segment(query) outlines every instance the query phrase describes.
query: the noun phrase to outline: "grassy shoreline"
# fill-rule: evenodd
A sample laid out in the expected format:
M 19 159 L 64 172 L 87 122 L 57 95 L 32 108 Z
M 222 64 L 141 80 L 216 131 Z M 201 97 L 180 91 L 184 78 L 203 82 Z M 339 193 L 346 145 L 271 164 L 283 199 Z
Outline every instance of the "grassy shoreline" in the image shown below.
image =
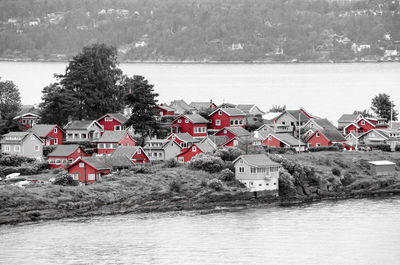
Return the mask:
M 314 167 L 317 180 L 311 183 L 306 179 L 301 181 L 297 180 L 289 184 L 280 180 L 281 196 L 276 198 L 269 193 L 256 193 L 250 192 L 234 181 L 222 181 L 222 189 L 215 190 L 206 183 L 220 177 L 220 173 L 210 173 L 200 170 L 194 170 L 185 165 L 168 169 L 162 164 L 150 166 L 148 172 L 135 173 L 127 170 L 106 176 L 101 182 L 85 186 L 60 186 L 45 182 L 39 181 L 24 188 L 7 185 L 0 185 L 0 225 L 42 221 L 69 218 L 135 213 L 186 211 L 197 211 L 204 213 L 219 211 L 226 211 L 257 207 L 280 206 L 289 206 L 326 200 L 341 200 L 358 198 L 400 196 L 400 178 L 397 170 L 394 175 L 385 177 L 377 177 L 369 175 L 364 162 L 366 160 L 388 159 L 400 164 L 400 154 L 396 153 L 372 152 L 368 153 L 342 152 L 321 152 L 315 153 L 281 155 L 286 159 L 297 162 L 302 165 Z M 333 175 L 331 170 L 335 167 L 341 170 L 342 177 Z M 344 175 L 351 176 L 351 181 L 342 179 Z M 48 173 L 45 178 L 52 177 Z

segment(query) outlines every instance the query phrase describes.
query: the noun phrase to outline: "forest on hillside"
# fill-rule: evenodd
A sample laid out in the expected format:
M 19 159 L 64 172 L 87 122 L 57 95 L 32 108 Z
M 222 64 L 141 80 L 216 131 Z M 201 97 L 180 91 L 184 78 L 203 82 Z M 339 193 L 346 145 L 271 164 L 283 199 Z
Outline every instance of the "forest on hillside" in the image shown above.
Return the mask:
M 400 15 L 399 0 L 276 0 L 1 0 L 0 5 L 0 57 L 4 59 L 57 60 L 67 60 L 86 45 L 94 43 L 103 43 L 117 47 L 120 61 L 313 61 L 329 61 L 371 59 L 398 57 L 396 51 L 400 49 Z

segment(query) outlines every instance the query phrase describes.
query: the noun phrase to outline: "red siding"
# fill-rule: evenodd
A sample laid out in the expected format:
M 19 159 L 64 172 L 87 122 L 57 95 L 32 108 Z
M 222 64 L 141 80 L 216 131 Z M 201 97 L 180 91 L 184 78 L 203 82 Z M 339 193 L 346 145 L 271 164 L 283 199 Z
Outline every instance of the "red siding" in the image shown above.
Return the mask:
M 168 111 L 158 106 L 156 107 L 155 107 L 160 115 L 161 116 L 167 116 L 165 115 L 170 116 L 175 115 L 175 112 L 173 111 Z
M 245 127 L 244 120 L 244 116 L 233 116 L 231 117 L 224 112 L 222 110 L 222 114 L 220 115 L 219 116 L 219 111 L 216 111 L 215 113 L 210 116 L 211 123 L 209 124 L 209 128 L 212 129 L 219 130 L 223 128 L 228 127 L 239 126 L 244 128 Z M 231 125 L 230 123 L 231 119 L 239 119 L 243 120 L 242 125 Z M 220 125 L 216 125 L 216 120 L 220 120 Z
M 358 124 L 361 128 L 362 126 L 362 131 L 364 132 L 368 132 L 370 130 L 374 129 L 375 127 L 365 120 L 363 120 L 363 119 L 359 121 Z M 365 121 L 365 125 L 361 125 L 362 120 L 363 121 Z
M 235 135 L 228 130 L 227 129 L 225 133 L 225 130 L 222 130 L 218 132 L 217 131 L 216 136 L 224 136 L 224 135 L 228 137 L 230 139 L 232 139 L 237 136 Z
M 196 147 L 196 151 L 193 151 L 193 146 L 195 146 L 196 145 L 192 145 L 190 148 L 186 149 L 184 149 L 181 153 L 177 155 L 177 160 L 181 162 L 179 159 L 179 157 L 183 157 L 184 161 L 183 162 L 187 162 L 191 161 L 192 158 L 198 154 L 203 153 L 198 147 Z
M 89 156 L 83 152 L 81 148 L 77 148 L 74 152 L 67 157 L 57 157 L 49 156 L 48 159 L 66 159 L 68 161 L 69 159 L 73 159 L 71 160 L 74 161 L 79 157 L 81 156 L 81 153 L 83 157 Z M 52 164 L 49 163 L 49 167 L 55 168 L 59 168 L 60 167 L 64 168 L 67 167 L 61 164 L 60 165 Z
M 131 159 L 132 162 L 135 163 L 148 163 L 149 161 L 148 157 L 145 154 L 143 150 L 140 150 L 140 154 L 139 155 L 138 151 L 135 153 Z
M 321 147 L 322 146 L 330 146 L 332 143 L 321 133 L 320 132 L 320 137 L 317 137 L 317 133 L 313 133 L 315 134 L 309 139 L 308 139 L 307 143 L 310 144 L 311 144 L 312 147 L 316 147 L 316 144 L 319 143 Z
M 76 163 L 73 166 L 68 169 L 68 173 L 71 174 L 78 173 L 79 175 L 79 181 L 84 182 L 85 182 L 86 179 L 88 183 L 92 183 L 98 180 L 97 174 L 99 173 L 103 175 L 109 174 L 111 170 L 107 169 L 103 170 L 98 170 L 94 168 L 85 162 L 81 161 Z M 88 175 L 90 174 L 95 174 L 95 181 L 89 181 L 88 179 Z M 82 162 L 86 165 L 85 166 L 84 168 L 79 167 L 80 162 Z
M 358 128 L 354 125 L 352 124 L 346 128 L 346 135 L 347 135 L 353 131 L 354 131 L 354 133 L 358 132 L 359 134 L 362 129 L 360 128 L 361 129 L 356 129 Z
M 265 139 L 262 143 L 263 143 L 263 145 L 271 147 L 285 147 L 285 144 L 283 143 L 279 140 L 273 136 L 272 135 L 272 139 L 270 141 L 269 138 Z
M 50 145 L 55 145 L 55 140 L 49 138 L 53 138 L 57 139 L 57 145 L 62 145 L 63 141 L 63 132 L 59 126 L 55 126 L 46 136 L 44 140 L 45 140 L 44 145 L 47 145 L 48 142 L 50 142 Z M 57 128 L 57 133 L 54 132 L 54 128 Z
M 98 144 L 115 144 L 123 146 L 136 146 L 136 141 L 132 138 L 130 137 L 126 138 L 126 135 L 120 142 L 116 142 L 110 143 L 111 142 L 103 143 L 99 142 Z M 99 149 L 98 147 L 97 152 L 99 154 L 108 154 L 112 153 L 115 149 L 116 148 L 108 149 Z
M 105 121 L 105 118 L 111 116 L 107 115 L 102 118 L 103 119 L 98 120 L 98 122 L 102 127 L 103 125 L 104 131 L 115 131 L 115 127 L 113 126 L 121 126 L 121 122 L 120 122 L 116 120 L 112 117 L 112 121 Z
M 173 126 L 175 126 L 175 128 L 179 128 L 179 132 L 177 131 L 174 132 L 181 133 L 189 133 L 191 136 L 196 137 L 202 137 L 207 136 L 207 123 L 201 124 L 194 124 L 188 119 L 184 116 L 182 116 L 180 117 L 174 121 Z M 194 128 L 201 128 L 201 127 L 205 128 L 205 132 L 197 133 L 194 132 Z M 181 121 L 180 123 L 178 122 Z

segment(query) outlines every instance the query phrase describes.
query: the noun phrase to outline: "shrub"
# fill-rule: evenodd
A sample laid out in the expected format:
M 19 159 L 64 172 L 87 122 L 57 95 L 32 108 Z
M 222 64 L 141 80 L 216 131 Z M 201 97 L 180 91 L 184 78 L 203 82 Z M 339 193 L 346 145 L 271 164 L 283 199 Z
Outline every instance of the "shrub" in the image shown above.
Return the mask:
M 164 166 L 164 167 L 168 168 L 172 168 L 177 167 L 180 165 L 175 158 L 171 158 L 173 159 L 166 160 Z
M 232 161 L 234 160 L 241 155 L 245 153 L 241 150 L 241 149 L 233 147 L 229 147 L 227 148 L 218 149 L 214 152 L 214 156 L 219 157 L 224 161 Z
M 53 184 L 57 185 L 66 186 L 77 186 L 79 185 L 79 181 L 73 179 L 72 176 L 69 175 L 65 173 L 62 173 L 55 177 Z
M 133 168 L 133 172 L 139 174 L 149 174 L 153 172 L 147 167 L 143 166 L 138 166 Z
M 174 179 L 173 181 L 169 183 L 169 189 L 172 193 L 173 192 L 179 193 L 182 189 L 182 185 L 181 181 Z
M 4 155 L 0 157 L 0 166 L 5 166 L 16 167 L 20 166 L 25 163 L 32 163 L 36 161 L 35 159 L 21 156 L 11 155 Z
M 340 166 L 342 168 L 349 168 L 349 166 L 346 162 L 342 160 L 337 158 L 338 159 L 334 159 L 333 162 Z
M 219 179 L 223 181 L 233 181 L 235 178 L 235 174 L 230 169 L 226 168 L 221 171 Z
M 339 151 L 339 150 L 338 146 L 321 146 L 319 147 L 312 147 L 308 148 L 308 151 L 312 152 L 327 151 Z
M 377 145 L 370 145 L 370 148 L 373 150 L 380 150 L 386 152 L 390 152 L 391 150 L 390 145 L 384 144 L 381 144 Z
M 219 172 L 224 168 L 224 164 L 223 160 L 219 157 L 214 156 L 207 154 L 199 154 L 194 157 L 189 163 L 189 168 L 206 171 L 210 173 L 214 173 Z
M 57 147 L 53 145 L 54 146 L 43 146 L 43 154 L 46 158 L 48 155 L 48 154 L 52 152 Z
M 296 153 L 296 149 L 294 148 L 289 148 L 283 147 L 285 148 L 277 147 L 265 147 L 265 151 L 271 154 L 291 154 Z
M 212 179 L 207 183 L 208 187 L 209 187 L 215 190 L 216 191 L 221 191 L 223 187 L 223 186 L 222 182 L 218 179 L 214 178 L 215 179 Z
M 335 143 L 331 146 L 333 146 L 337 147 L 339 151 L 342 151 L 344 149 L 344 145 L 341 143 Z
M 340 176 L 341 174 L 341 170 L 339 168 L 335 167 L 333 168 L 332 169 L 332 174 L 336 176 Z
M 355 180 L 355 179 L 351 174 L 347 173 L 345 174 L 344 175 L 341 179 L 340 179 L 343 186 L 347 186 L 354 182 Z
M 203 187 L 207 187 L 207 181 L 204 179 L 202 179 L 200 185 Z

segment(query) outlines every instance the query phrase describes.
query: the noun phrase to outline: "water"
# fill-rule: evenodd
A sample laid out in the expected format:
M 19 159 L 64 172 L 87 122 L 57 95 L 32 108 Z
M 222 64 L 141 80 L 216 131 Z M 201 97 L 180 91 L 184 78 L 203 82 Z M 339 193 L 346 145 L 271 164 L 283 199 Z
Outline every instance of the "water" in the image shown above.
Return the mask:
M 155 84 L 155 90 L 160 94 L 159 101 L 168 103 L 174 99 L 184 99 L 189 103 L 193 101 L 208 101 L 212 98 L 218 105 L 223 102 L 242 103 L 254 103 L 264 110 L 268 110 L 273 105 L 286 105 L 290 110 L 302 106 L 315 115 L 327 118 L 334 122 L 344 113 L 351 113 L 355 110 L 369 109 L 372 97 L 383 92 L 390 94 L 398 106 L 400 106 L 400 63 L 350 63 L 348 64 L 120 64 L 121 69 L 128 75 L 138 74 L 145 76 L 151 83 Z M 20 87 L 23 104 L 32 104 L 40 102 L 42 88 L 54 81 L 53 73 L 64 73 L 66 63 L 12 62 L 0 62 L 0 75 L 3 79 L 12 80 Z
M 0 263 L 9 265 L 16 264 L 205 264 L 376 264 L 400 264 L 400 197 L 375 200 L 369 199 L 319 203 L 286 208 L 269 207 L 211 214 L 182 213 L 123 215 L 54 221 L 35 224 L 0 227 Z

